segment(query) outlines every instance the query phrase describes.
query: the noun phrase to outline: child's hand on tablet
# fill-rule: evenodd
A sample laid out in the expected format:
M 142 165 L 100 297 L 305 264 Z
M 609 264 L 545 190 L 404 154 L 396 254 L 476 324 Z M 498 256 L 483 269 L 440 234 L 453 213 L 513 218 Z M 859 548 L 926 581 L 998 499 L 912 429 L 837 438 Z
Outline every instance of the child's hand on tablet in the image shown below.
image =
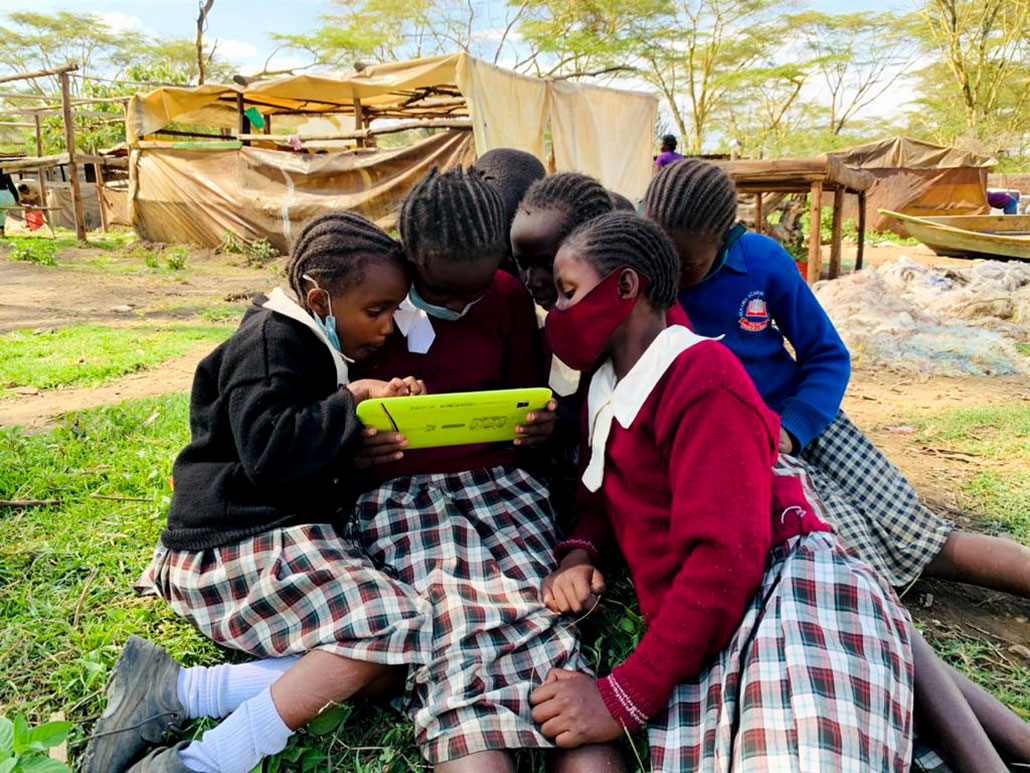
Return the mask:
M 552 435 L 555 426 L 557 403 L 552 398 L 544 410 L 532 411 L 527 415 L 525 424 L 515 426 L 515 430 L 517 437 L 514 442 L 516 446 L 540 446 Z
M 367 399 L 374 399 L 390 397 L 426 394 L 427 390 L 423 381 L 410 376 L 405 378 L 393 378 L 389 382 L 372 379 L 363 379 L 349 383 L 346 387 L 353 393 L 355 405 Z
M 355 467 L 363 469 L 386 463 L 400 460 L 403 456 L 403 450 L 409 442 L 399 432 L 381 432 L 372 427 L 366 427 L 363 431 L 363 445 L 354 455 L 353 460 Z

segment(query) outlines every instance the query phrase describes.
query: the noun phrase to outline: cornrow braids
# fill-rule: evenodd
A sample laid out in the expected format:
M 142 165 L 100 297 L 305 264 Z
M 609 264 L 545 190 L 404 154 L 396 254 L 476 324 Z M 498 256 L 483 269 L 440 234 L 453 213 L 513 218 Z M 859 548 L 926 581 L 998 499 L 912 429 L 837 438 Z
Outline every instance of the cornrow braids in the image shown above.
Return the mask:
M 643 201 L 643 214 L 667 231 L 683 230 L 707 239 L 720 240 L 736 221 L 737 206 L 735 186 L 729 176 L 718 166 L 698 159 L 687 159 L 662 168 L 651 180 Z
M 331 211 L 318 216 L 307 223 L 292 246 L 291 255 L 286 268 L 289 285 L 299 300 L 304 305 L 309 286 L 303 276 L 309 275 L 323 288 L 353 284 L 362 281 L 366 263 L 370 261 L 395 261 L 400 265 L 406 265 L 402 245 L 376 225 L 360 215 L 346 211 Z
M 484 178 L 500 195 L 506 222 L 511 223 L 520 202 L 532 184 L 546 176 L 546 170 L 542 163 L 533 155 L 527 152 L 508 148 L 498 148 L 489 151 L 481 156 L 472 167 L 482 172 Z
M 631 200 L 619 193 L 614 191 L 608 191 L 613 205 L 613 211 L 626 211 L 636 213 L 636 207 Z
M 679 286 L 680 262 L 671 240 L 657 225 L 634 214 L 620 211 L 603 215 L 578 226 L 563 243 L 562 249 L 574 250 L 578 257 L 592 264 L 602 277 L 622 267 L 632 268 L 648 280 L 643 293 L 654 310 L 664 312 L 676 302 Z
M 481 172 L 473 168 L 466 170 L 456 167 L 442 174 L 435 166 L 410 192 L 402 205 L 398 225 L 401 240 L 411 260 L 417 264 L 424 264 L 428 259 L 443 256 L 458 262 L 469 262 L 488 256 L 506 254 L 509 222 L 505 221 L 500 196 L 487 182 Z
M 530 187 L 520 206 L 523 209 L 536 209 L 557 208 L 565 213 L 562 237 L 570 233 L 579 225 L 598 216 L 612 212 L 614 207 L 610 193 L 595 179 L 579 173 L 567 172 L 551 175 L 536 182 Z

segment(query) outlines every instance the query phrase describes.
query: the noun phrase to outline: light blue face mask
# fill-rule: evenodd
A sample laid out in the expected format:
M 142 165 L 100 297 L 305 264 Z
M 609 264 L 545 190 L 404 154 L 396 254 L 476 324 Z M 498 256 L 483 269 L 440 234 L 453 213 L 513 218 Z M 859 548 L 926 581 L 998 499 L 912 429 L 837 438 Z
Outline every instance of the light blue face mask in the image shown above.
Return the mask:
M 479 298 L 467 304 L 460 312 L 444 307 L 432 304 L 424 300 L 418 293 L 413 283 L 409 292 L 409 300 L 415 307 L 425 311 L 428 315 L 442 320 L 453 321 L 459 320 L 466 315 L 469 311 L 482 298 Z
M 342 354 L 342 348 L 336 330 L 336 322 L 335 317 L 332 313 L 331 296 L 328 291 L 321 288 L 313 278 L 306 274 L 301 277 L 313 283 L 315 288 L 321 290 L 326 293 L 330 313 L 322 320 L 314 310 L 310 311 L 316 323 L 326 336 L 331 346 L 337 351 Z

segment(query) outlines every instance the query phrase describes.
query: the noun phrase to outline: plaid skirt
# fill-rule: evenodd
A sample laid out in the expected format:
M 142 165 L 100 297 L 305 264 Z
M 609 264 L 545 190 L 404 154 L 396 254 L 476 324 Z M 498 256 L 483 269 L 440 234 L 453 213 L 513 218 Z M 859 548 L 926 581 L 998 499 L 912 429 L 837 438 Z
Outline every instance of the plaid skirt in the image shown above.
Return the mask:
M 891 591 L 883 586 L 873 571 L 845 551 L 831 534 L 823 532 L 796 538 L 771 552 L 761 588 L 745 612 L 742 623 L 727 646 L 698 677 L 677 687 L 664 711 L 652 720 L 648 729 L 653 771 L 907 771 L 912 755 L 913 672 L 907 616 Z
M 322 649 L 353 659 L 388 664 L 412 664 L 420 661 L 424 647 L 422 641 L 429 615 L 428 606 L 410 589 L 377 568 L 359 548 L 328 523 L 274 529 L 227 546 L 200 551 L 170 550 L 159 544 L 150 565 L 136 583 L 138 592 L 161 596 L 173 610 L 218 644 L 263 658 L 276 657 Z
M 425 658 L 408 671 L 416 738 L 426 759 L 435 763 L 490 749 L 552 747 L 530 717 L 529 692 L 543 681 L 551 667 L 591 672 L 587 659 L 580 654 L 577 630 L 541 604 L 541 580 L 555 568 L 554 549 L 557 542 L 553 515 L 545 488 L 522 470 L 501 467 L 444 475 L 425 475 L 395 479 L 358 499 L 350 532 L 377 566 L 390 573 L 429 605 Z
M 814 487 L 818 508 L 825 521 L 833 526 L 842 542 L 895 587 L 905 587 L 919 577 L 926 567 L 940 552 L 954 527 L 950 521 L 940 518 L 921 503 L 913 487 L 903 475 L 869 439 L 841 411 L 833 423 L 802 452 L 800 460 Z M 781 463 L 791 457 L 781 457 Z

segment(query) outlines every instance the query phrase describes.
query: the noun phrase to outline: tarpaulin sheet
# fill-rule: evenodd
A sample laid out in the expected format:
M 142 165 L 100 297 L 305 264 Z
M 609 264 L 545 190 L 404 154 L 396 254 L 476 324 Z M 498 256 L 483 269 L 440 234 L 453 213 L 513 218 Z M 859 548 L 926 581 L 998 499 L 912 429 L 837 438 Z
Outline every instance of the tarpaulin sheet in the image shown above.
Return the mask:
M 266 116 L 295 110 L 310 113 L 352 113 L 357 98 L 367 118 L 470 117 L 478 155 L 499 147 L 523 148 L 545 161 L 544 139 L 549 113 L 556 167 L 597 176 L 606 186 L 632 198 L 641 197 L 651 176 L 651 155 L 658 100 L 652 95 L 569 82 L 529 78 L 488 64 L 462 53 L 373 66 L 340 75 L 302 75 L 257 82 L 247 86 L 209 84 L 197 87 L 164 87 L 132 97 L 127 110 L 127 137 L 130 145 L 174 122 L 235 129 L 237 97 Z
M 470 57 L 461 57 L 455 76 L 462 93 L 467 98 L 477 150 L 481 153 L 496 148 L 514 148 L 528 152 L 540 159 L 546 158 L 544 136 L 548 120 L 548 84 L 543 80 L 521 76 Z
M 558 81 L 549 82 L 551 122 L 556 167 L 560 171 L 581 171 L 596 177 L 607 187 L 633 200 L 643 197 L 651 177 L 652 167 L 651 153 L 658 106 L 657 99 L 650 95 Z
M 900 136 L 827 153 L 849 166 L 869 170 L 879 168 L 927 168 L 992 167 L 997 163 L 995 159 L 957 148 L 942 146 L 920 140 Z
M 200 150 L 149 148 L 133 150 L 130 168 L 130 191 L 135 226 L 142 239 L 217 247 L 227 230 L 246 240 L 266 238 L 283 253 L 309 218 L 332 209 L 354 210 L 388 228 L 394 225 L 402 198 L 433 165 L 444 169 L 473 162 L 472 137 L 468 131 L 449 131 L 399 149 L 360 153 L 303 154 L 249 147 L 223 150 Z

